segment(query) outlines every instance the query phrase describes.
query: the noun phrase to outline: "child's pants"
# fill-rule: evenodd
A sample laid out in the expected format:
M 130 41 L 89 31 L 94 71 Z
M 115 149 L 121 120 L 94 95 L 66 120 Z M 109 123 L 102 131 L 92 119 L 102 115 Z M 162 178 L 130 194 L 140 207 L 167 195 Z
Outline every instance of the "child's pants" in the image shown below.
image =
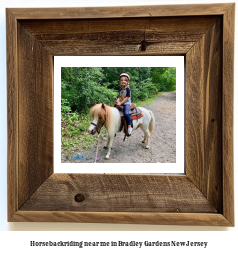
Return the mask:
M 131 125 L 131 118 L 129 114 L 130 109 L 130 105 L 128 104 L 126 105 L 124 105 L 124 114 L 126 121 L 128 125 Z

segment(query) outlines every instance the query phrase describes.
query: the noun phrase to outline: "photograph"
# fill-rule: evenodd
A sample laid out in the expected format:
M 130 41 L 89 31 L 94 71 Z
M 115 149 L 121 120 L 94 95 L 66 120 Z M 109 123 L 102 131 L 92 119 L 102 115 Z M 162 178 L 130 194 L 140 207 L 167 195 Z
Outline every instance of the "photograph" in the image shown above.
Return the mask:
M 161 173 L 184 174 L 184 117 L 185 111 L 184 104 L 185 94 L 184 89 L 185 61 L 184 56 L 58 56 L 54 58 L 54 163 L 55 167 L 54 172 L 59 173 L 152 173 L 157 174 Z M 139 164 L 137 167 L 129 166 L 121 166 L 121 163 Z
M 62 163 L 176 163 L 176 67 L 61 67 L 61 135 Z

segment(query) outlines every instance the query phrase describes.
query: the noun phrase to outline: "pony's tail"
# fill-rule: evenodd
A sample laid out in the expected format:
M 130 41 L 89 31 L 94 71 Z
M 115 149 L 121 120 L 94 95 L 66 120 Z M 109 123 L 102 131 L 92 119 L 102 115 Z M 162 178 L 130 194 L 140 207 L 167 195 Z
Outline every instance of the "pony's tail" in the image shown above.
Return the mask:
M 149 124 L 150 138 L 151 139 L 153 135 L 154 131 L 155 122 L 155 118 L 153 112 L 149 110 L 150 116 L 151 114 L 151 119 Z

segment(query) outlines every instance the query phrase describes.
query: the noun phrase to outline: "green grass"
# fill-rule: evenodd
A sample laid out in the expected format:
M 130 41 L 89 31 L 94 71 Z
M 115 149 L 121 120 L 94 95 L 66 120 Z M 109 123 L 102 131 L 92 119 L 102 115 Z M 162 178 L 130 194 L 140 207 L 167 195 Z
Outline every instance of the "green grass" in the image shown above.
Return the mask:
M 85 113 L 81 114 L 73 113 L 74 114 L 62 115 L 61 116 L 61 148 L 63 148 L 63 152 L 70 156 L 71 155 L 76 151 L 78 150 L 85 149 L 89 149 L 92 147 L 96 147 L 96 142 L 98 138 L 97 132 L 95 135 L 88 134 L 88 127 L 89 127 L 92 120 L 90 115 L 88 114 L 90 113 Z M 106 134 L 106 130 L 104 126 L 101 130 L 100 135 L 101 140 Z
M 155 99 L 156 100 L 163 92 L 158 92 L 158 93 L 149 98 L 146 99 L 142 101 L 137 102 L 136 105 L 138 107 L 145 105 L 151 105 Z

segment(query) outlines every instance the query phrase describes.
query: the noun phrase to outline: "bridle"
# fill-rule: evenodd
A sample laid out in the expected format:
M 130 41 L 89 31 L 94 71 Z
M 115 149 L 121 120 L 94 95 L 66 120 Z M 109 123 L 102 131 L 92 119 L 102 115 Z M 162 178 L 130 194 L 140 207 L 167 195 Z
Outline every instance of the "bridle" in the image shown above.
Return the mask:
M 103 126 L 106 120 L 106 115 L 105 113 L 105 118 L 104 119 L 101 123 L 97 124 L 96 124 L 92 122 L 90 123 L 96 127 L 96 131 L 97 131 L 99 135 L 101 129 Z

